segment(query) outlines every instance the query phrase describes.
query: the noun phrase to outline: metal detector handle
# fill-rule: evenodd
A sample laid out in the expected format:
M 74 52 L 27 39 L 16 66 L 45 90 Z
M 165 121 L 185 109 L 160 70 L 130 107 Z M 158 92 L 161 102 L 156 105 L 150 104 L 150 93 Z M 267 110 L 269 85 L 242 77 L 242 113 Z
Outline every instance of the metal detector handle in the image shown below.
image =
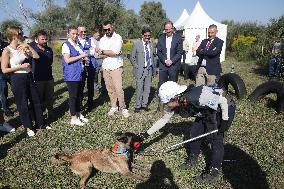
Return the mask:
M 188 143 L 193 141 L 204 137 L 212 134 L 218 132 L 218 129 L 211 131 L 207 133 L 201 135 L 187 140 L 177 144 L 167 147 L 167 149 L 169 149 L 179 146 L 183 144 Z

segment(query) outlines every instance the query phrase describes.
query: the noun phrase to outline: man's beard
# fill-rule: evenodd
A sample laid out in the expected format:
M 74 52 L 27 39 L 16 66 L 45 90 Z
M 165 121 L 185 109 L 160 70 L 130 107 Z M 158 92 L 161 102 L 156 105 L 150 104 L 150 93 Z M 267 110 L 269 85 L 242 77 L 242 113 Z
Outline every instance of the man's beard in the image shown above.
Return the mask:
M 109 33 L 106 33 L 107 38 L 108 37 L 112 37 L 113 33 L 113 32 Z

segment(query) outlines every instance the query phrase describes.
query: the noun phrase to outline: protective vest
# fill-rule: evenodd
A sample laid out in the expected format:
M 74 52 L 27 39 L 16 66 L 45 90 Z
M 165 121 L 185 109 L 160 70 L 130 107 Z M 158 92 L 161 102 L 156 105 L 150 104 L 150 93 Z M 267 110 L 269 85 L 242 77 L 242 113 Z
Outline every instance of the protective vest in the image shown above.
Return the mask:
M 88 38 L 87 36 L 86 41 L 84 45 L 81 44 L 79 40 L 77 40 L 77 43 L 79 46 L 84 52 L 89 50 L 91 47 L 91 38 Z M 96 60 L 94 56 L 89 55 L 89 58 L 91 62 L 91 65 L 89 65 L 94 67 L 94 69 L 97 65 L 96 64 Z
M 65 62 L 63 55 L 62 56 L 62 61 L 63 71 L 64 81 L 81 81 L 82 79 L 82 61 L 81 59 L 74 62 L 70 63 L 69 64 Z M 70 57 L 75 57 L 81 54 L 71 45 L 71 44 L 67 39 L 64 43 L 69 47 L 70 51 Z

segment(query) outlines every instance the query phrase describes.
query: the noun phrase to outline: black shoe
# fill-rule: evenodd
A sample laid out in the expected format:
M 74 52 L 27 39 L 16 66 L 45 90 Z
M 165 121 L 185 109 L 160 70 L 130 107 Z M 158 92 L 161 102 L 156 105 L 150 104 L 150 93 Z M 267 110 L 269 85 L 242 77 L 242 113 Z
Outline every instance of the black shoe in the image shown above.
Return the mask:
M 141 108 L 135 108 L 134 112 L 136 113 L 140 112 Z
M 147 107 L 144 107 L 140 108 L 147 112 L 151 110 L 146 106 Z
M 183 169 L 191 169 L 195 167 L 197 165 L 198 161 L 198 157 L 190 157 L 190 158 L 186 160 L 186 162 L 180 165 L 180 168 Z
M 201 183 L 213 183 L 218 178 L 219 174 L 219 170 L 216 168 L 211 167 L 209 171 L 203 173 L 199 176 L 195 177 L 195 180 Z
M 9 111 L 4 112 L 5 116 L 10 117 L 14 116 L 14 113 L 9 110 Z

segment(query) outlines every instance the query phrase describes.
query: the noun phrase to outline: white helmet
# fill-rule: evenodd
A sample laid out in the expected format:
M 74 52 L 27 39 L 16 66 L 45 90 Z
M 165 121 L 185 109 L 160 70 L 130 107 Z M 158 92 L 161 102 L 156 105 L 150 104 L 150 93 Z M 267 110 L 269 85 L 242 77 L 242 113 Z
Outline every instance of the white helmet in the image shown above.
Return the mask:
M 160 86 L 159 91 L 159 95 L 161 102 L 165 104 L 167 103 L 177 95 L 183 93 L 187 88 L 187 86 L 185 85 L 179 85 L 175 82 L 171 81 L 167 81 Z

